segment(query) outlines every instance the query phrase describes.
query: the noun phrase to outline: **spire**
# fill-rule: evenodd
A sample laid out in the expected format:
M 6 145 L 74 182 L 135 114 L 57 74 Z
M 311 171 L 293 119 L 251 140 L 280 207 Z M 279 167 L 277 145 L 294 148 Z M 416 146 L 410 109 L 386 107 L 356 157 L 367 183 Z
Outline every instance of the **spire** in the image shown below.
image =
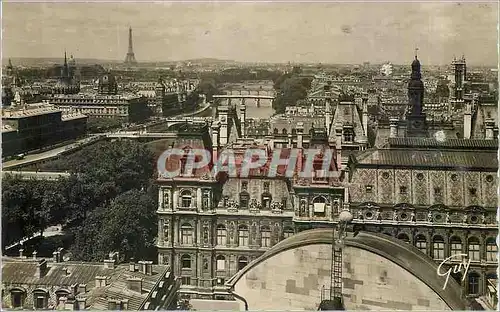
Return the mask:
M 419 48 L 417 48 L 419 47 L 415 48 L 415 58 L 417 61 L 418 57 L 418 52 Z
M 67 53 L 65 49 L 64 56 L 64 64 L 66 67 L 67 63 Z
M 135 57 L 133 50 L 132 31 L 132 29 L 130 25 L 129 28 L 128 51 L 126 55 L 125 62 L 127 64 L 132 65 L 137 63 Z

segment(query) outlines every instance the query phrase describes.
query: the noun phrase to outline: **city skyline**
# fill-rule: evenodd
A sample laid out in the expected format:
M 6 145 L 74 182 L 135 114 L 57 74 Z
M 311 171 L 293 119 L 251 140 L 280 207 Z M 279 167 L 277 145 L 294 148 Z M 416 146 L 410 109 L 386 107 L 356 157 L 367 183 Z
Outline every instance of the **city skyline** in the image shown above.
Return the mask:
M 129 25 L 134 29 L 134 51 L 138 62 L 173 61 L 208 58 L 248 62 L 291 63 L 317 63 L 358 64 L 363 62 L 405 64 L 413 56 L 415 48 L 419 47 L 419 58 L 424 65 L 447 65 L 454 56 L 465 55 L 468 63 L 472 65 L 497 65 L 497 3 L 451 3 L 442 3 L 338 3 L 119 3 L 79 3 L 75 4 L 35 3 L 3 3 L 3 58 L 61 57 L 65 50 L 79 58 L 110 60 L 123 60 L 127 52 Z

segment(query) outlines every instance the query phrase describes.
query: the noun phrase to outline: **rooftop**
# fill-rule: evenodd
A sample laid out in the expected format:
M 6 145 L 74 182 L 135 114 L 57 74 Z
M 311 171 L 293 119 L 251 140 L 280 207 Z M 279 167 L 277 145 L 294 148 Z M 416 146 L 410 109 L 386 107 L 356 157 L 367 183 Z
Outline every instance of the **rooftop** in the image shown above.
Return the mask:
M 371 149 L 351 158 L 355 164 L 360 165 L 402 167 L 420 167 L 440 169 L 448 169 L 453 168 L 459 170 L 475 170 L 497 171 L 498 167 L 497 151 L 471 150 L 459 150 L 461 149 L 449 150 L 407 149 Z
M 52 105 L 44 103 L 39 103 L 37 104 L 33 104 L 25 105 L 20 107 L 2 108 L 2 118 L 11 119 L 28 117 L 47 114 L 52 113 L 59 113 L 62 111 L 53 107 Z
M 166 275 L 170 274 L 168 266 L 160 265 L 152 265 L 152 274 L 148 275 L 138 271 L 133 272 L 129 270 L 129 264 L 116 265 L 114 269 L 105 267 L 104 263 L 60 262 L 47 262 L 47 271 L 41 279 L 37 275 L 37 268 L 41 259 L 32 259 L 8 258 L 4 257 L 2 260 L 2 282 L 4 286 L 9 285 L 22 285 L 26 287 L 37 287 L 50 288 L 54 287 L 67 288 L 72 285 L 77 284 L 82 284 L 86 285 L 86 289 L 85 294 L 78 294 L 79 297 L 86 297 L 86 306 L 94 310 L 106 310 L 108 307 L 108 298 L 119 300 L 128 300 L 128 309 L 133 310 L 138 310 L 144 305 L 155 285 Z M 129 278 L 142 278 L 142 292 L 129 289 L 127 282 Z M 96 277 L 107 277 L 106 286 L 96 287 Z
M 497 140 L 464 139 L 452 139 L 438 140 L 431 138 L 389 138 L 388 142 L 391 147 L 414 148 L 442 149 L 478 149 L 497 150 L 499 146 Z

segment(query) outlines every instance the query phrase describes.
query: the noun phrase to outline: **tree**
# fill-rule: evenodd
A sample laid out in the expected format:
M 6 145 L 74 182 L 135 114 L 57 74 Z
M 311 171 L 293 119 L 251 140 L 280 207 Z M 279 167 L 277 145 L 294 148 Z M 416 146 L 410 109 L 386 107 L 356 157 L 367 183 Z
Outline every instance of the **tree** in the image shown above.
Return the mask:
M 125 260 L 132 258 L 140 259 L 149 254 L 154 253 L 155 239 L 157 232 L 156 203 L 143 191 L 135 190 L 131 190 L 120 195 L 104 210 L 103 215 L 102 227 L 99 236 L 101 252 L 108 253 L 114 251 L 118 251 L 124 256 Z

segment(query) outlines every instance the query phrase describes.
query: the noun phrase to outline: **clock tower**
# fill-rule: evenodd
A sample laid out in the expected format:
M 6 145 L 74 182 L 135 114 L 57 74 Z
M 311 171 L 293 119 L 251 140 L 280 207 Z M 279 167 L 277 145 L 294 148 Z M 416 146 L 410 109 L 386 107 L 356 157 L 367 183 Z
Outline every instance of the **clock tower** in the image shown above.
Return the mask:
M 411 65 L 412 69 L 411 78 L 408 84 L 408 95 L 409 103 L 406 115 L 407 124 L 406 131 L 406 137 L 427 137 L 428 131 L 426 120 L 426 116 L 423 112 L 424 84 L 421 80 L 420 63 L 415 52 L 415 58 Z

